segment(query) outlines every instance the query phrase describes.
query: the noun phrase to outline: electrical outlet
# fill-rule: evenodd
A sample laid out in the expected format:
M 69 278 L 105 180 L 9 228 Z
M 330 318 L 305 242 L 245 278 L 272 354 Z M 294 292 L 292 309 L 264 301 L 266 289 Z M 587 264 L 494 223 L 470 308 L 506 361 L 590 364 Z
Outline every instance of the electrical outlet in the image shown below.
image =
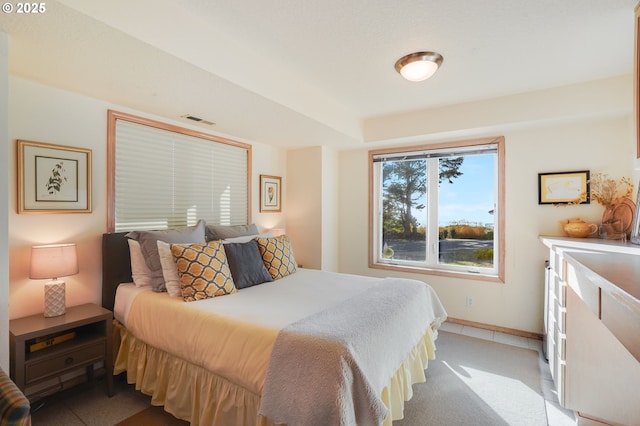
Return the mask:
M 472 297 L 471 296 L 467 296 L 466 299 L 466 306 L 468 307 L 472 307 L 474 303 L 474 301 Z

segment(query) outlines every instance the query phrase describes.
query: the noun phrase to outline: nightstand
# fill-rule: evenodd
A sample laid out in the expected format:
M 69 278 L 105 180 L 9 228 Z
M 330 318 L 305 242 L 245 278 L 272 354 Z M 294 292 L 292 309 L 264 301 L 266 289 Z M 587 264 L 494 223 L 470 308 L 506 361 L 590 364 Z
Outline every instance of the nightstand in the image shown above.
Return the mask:
M 67 308 L 64 315 L 46 318 L 41 314 L 10 320 L 10 376 L 16 384 L 28 397 L 39 392 L 38 385 L 56 378 L 61 382 L 61 376 L 84 367 L 90 381 L 93 377 L 93 363 L 104 362 L 108 396 L 112 396 L 114 392 L 113 377 L 112 332 L 112 312 L 94 304 L 85 304 Z

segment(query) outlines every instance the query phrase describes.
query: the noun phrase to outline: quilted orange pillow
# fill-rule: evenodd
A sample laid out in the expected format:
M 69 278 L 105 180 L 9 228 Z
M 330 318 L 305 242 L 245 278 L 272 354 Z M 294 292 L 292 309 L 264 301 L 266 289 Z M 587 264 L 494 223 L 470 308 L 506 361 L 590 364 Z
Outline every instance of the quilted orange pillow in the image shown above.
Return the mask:
M 268 271 L 274 280 L 287 276 L 296 272 L 297 268 L 290 241 L 287 235 L 280 235 L 282 236 L 265 238 L 260 237 L 256 238 L 261 256 Z
M 220 241 L 214 241 L 207 244 L 171 244 L 171 252 L 176 264 L 182 290 L 182 297 L 187 302 L 235 293 L 237 290 L 234 284 L 223 246 Z

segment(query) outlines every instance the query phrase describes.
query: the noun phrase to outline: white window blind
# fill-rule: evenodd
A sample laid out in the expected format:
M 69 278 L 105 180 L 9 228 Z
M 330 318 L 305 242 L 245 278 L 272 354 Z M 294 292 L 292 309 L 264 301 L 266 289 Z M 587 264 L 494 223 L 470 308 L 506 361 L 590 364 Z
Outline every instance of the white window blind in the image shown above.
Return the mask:
M 247 148 L 210 140 L 117 118 L 115 128 L 114 216 L 116 232 L 149 229 L 162 229 L 194 224 L 201 218 L 209 224 L 234 225 L 248 224 L 248 160 L 249 152 Z

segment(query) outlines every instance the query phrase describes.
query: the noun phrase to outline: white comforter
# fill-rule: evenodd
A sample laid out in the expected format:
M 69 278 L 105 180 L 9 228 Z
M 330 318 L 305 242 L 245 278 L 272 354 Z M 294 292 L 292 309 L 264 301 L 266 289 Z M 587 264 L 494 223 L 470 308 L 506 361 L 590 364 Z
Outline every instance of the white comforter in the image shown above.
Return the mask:
M 433 290 L 422 282 L 404 279 L 385 279 L 374 287 L 333 307 L 303 319 L 281 330 L 274 345 L 263 391 L 260 413 L 277 423 L 291 426 L 358 425 L 380 425 L 387 416 L 388 410 L 381 392 L 420 339 L 439 325 L 444 310 Z
M 130 300 L 124 303 L 118 294 L 116 301 L 116 318 L 124 324 L 130 332 L 148 344 L 203 367 L 258 395 L 262 395 L 266 374 L 274 344 L 280 330 L 298 321 L 336 306 L 348 299 L 368 291 L 381 283 L 382 279 L 304 269 L 299 269 L 297 273 L 279 280 L 244 289 L 234 294 L 195 302 L 186 303 L 165 293 L 155 293 L 151 291 L 130 290 Z M 447 315 L 434 294 L 432 323 L 439 324 Z

